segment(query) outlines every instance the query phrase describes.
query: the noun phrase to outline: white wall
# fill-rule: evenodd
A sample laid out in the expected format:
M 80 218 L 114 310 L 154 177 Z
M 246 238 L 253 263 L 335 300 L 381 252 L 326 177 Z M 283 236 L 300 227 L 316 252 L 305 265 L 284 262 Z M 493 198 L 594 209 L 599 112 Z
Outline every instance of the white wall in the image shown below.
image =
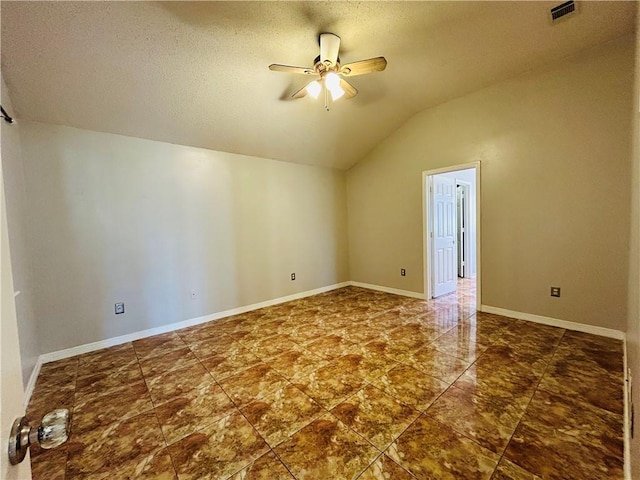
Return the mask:
M 482 303 L 486 305 L 624 331 L 627 312 L 627 280 L 630 208 L 630 113 L 634 42 L 629 35 L 549 67 L 487 88 L 417 114 L 347 173 L 350 263 L 351 280 L 412 291 L 423 292 L 422 215 L 422 172 L 429 170 L 481 160 Z M 548 291 L 551 285 L 562 287 L 562 298 L 551 298 Z M 397 272 L 405 266 L 408 275 L 402 278 Z
M 28 203 L 30 244 L 33 260 L 35 308 L 41 351 L 45 353 L 231 309 L 348 280 L 348 250 L 346 234 L 346 196 L 344 171 L 313 167 L 32 122 L 21 122 L 21 135 Z M 125 315 L 114 315 L 114 303 L 125 302 Z M 297 281 L 290 281 L 291 272 L 296 272 Z
M 40 353 L 33 310 L 33 296 L 30 266 L 30 257 L 27 249 L 26 234 L 26 222 L 27 216 L 23 164 L 21 155 L 19 135 L 20 123 L 16 122 L 11 125 L 1 120 L 0 125 L 2 140 L 2 158 L 3 180 L 5 191 L 6 208 L 14 287 L 19 294 L 15 299 L 15 308 L 17 313 L 21 355 L 23 368 L 23 384 L 26 385 Z M 13 109 L 6 85 L 3 78 L 1 82 L 2 94 L 2 104 L 7 112 L 12 113 Z

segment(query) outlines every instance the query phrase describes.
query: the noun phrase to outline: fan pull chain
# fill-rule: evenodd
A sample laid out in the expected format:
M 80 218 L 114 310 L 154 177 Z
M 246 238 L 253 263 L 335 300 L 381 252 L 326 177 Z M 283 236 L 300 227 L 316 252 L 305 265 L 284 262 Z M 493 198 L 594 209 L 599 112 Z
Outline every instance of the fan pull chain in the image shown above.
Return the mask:
M 326 111 L 329 111 L 329 94 L 328 90 L 325 85 L 323 89 L 324 91 L 324 106 Z

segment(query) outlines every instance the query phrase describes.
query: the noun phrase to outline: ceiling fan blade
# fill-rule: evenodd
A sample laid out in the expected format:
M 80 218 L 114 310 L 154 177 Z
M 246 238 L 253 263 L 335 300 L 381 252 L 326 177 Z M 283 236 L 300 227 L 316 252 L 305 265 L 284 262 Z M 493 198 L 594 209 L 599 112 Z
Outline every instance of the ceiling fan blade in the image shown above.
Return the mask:
M 305 97 L 308 93 L 307 89 L 307 85 L 306 85 L 292 95 L 292 98 L 297 99 Z
M 330 33 L 321 33 L 320 36 L 320 58 L 321 62 L 325 63 L 329 62 L 331 65 L 335 65 L 337 62 L 340 44 L 340 37 L 334 34 Z
M 383 57 L 376 57 L 369 59 L 363 60 L 347 64 L 341 66 L 340 73 L 345 76 L 353 76 L 371 73 L 377 71 L 383 71 L 387 65 L 387 60 Z
M 270 70 L 275 71 L 298 74 L 310 75 L 315 73 L 314 69 L 310 67 L 299 67 L 291 66 L 276 64 L 272 64 L 268 66 Z
M 352 98 L 358 94 L 358 90 L 349 83 L 343 79 L 340 80 L 340 85 L 342 89 L 343 89 L 345 93 L 344 98 L 349 99 L 347 98 Z

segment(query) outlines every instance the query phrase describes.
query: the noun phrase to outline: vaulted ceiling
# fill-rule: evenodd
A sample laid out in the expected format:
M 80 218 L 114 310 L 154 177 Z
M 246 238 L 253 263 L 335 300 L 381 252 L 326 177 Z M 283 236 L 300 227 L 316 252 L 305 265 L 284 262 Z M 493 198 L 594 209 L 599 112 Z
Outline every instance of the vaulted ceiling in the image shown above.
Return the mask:
M 191 146 L 327 167 L 348 168 L 417 112 L 544 65 L 633 31 L 636 2 L 578 2 L 578 14 L 552 25 L 548 10 L 562 1 L 552 2 L 19 2 L 3 1 L 1 7 L 2 73 L 10 90 L 16 117 Z M 342 38 L 340 56 L 343 63 L 381 55 L 388 59 L 387 70 L 349 80 L 360 92 L 356 98 L 336 102 L 328 112 L 310 97 L 291 101 L 290 96 L 310 79 L 305 76 L 272 72 L 267 68 L 270 63 L 311 66 L 318 53 L 318 33 L 333 32 Z

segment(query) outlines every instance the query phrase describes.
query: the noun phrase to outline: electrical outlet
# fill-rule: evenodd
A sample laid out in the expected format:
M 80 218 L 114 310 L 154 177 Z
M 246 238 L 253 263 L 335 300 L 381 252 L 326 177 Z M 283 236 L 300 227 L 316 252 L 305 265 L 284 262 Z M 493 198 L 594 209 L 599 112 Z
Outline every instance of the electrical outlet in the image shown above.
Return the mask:
M 406 269 L 402 268 L 400 272 L 401 276 L 406 276 Z
M 291 273 L 291 279 L 293 282 L 296 278 L 296 274 L 295 273 Z
M 124 303 L 116 303 L 115 306 L 115 314 L 122 314 L 125 312 Z
M 559 287 L 554 287 L 552 286 L 550 290 L 551 291 L 550 295 L 553 297 L 560 297 L 561 295 L 561 288 Z

